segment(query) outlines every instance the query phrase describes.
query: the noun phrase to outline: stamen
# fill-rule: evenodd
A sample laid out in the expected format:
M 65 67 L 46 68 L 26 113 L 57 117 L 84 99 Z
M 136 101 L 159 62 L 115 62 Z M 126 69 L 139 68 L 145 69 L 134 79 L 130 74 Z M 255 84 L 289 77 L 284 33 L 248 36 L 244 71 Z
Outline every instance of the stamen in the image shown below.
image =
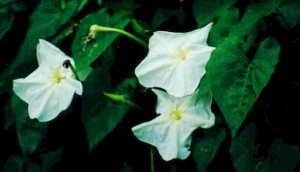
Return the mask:
M 182 112 L 177 106 L 176 108 L 172 110 L 171 115 L 171 117 L 175 120 L 180 120 L 182 116 Z

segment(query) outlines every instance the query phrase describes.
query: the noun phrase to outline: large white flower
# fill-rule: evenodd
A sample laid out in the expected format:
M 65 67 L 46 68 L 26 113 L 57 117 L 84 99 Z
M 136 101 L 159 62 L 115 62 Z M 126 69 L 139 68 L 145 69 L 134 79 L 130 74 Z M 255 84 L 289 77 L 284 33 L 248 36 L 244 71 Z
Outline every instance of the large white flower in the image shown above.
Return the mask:
M 140 83 L 146 87 L 159 87 L 165 89 L 170 94 L 174 96 L 179 97 L 192 94 L 195 91 L 199 84 L 201 79 L 205 73 L 205 67 L 209 59 L 212 52 L 215 48 L 208 46 L 206 42 L 208 37 L 209 32 L 212 26 L 212 22 L 204 27 L 187 33 L 176 33 L 161 31 L 155 32 L 149 41 L 149 51 L 147 57 L 135 68 L 135 73 Z
M 206 93 L 199 96 L 198 91 L 197 91 L 192 95 L 179 98 L 174 97 L 170 95 L 163 91 L 157 90 L 153 90 L 158 98 L 158 102 L 156 112 L 160 115 L 151 121 L 143 123 L 132 128 L 133 133 L 138 139 L 142 141 L 150 144 L 156 147 L 163 159 L 167 161 L 176 158 L 183 159 L 187 158 L 190 153 L 189 149 L 191 142 L 191 135 L 192 131 L 199 127 L 204 128 L 208 128 L 214 125 L 215 117 L 211 110 L 211 105 L 212 97 L 209 91 Z
M 24 101 L 28 104 L 28 110 L 30 119 L 37 118 L 41 122 L 45 122 L 53 119 L 62 111 L 68 108 L 72 100 L 75 91 L 78 95 L 82 95 L 83 89 L 81 82 L 75 79 L 74 73 L 68 63 L 75 67 L 73 59 L 67 56 L 55 46 L 44 40 L 39 40 L 39 44 L 37 46 L 37 58 L 39 66 L 35 71 L 25 78 L 13 80 L 13 89 L 16 95 L 20 97 Z

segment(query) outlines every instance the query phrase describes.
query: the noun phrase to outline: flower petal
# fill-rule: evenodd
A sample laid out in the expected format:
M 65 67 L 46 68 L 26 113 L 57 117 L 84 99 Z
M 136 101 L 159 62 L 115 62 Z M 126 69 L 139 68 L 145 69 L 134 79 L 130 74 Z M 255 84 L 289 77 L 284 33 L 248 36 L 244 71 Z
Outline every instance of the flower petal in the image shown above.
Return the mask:
M 210 108 L 197 107 L 193 107 L 193 108 L 188 109 L 183 116 L 181 121 L 183 126 L 187 126 L 186 127 L 189 132 L 191 132 L 197 128 L 201 127 L 202 128 L 208 128 L 214 125 L 215 121 L 215 117 Z
M 197 44 L 195 45 L 206 45 L 206 42 L 208 38 L 210 30 L 211 30 L 213 23 L 210 23 L 203 27 L 190 32 L 185 33 L 185 36 L 184 34 L 186 41 L 184 42 L 184 46 L 187 47 Z
M 185 96 L 186 92 L 185 73 L 185 64 L 179 64 L 175 61 L 159 59 L 155 60 L 147 59 L 147 58 L 139 64 L 135 70 L 135 73 L 139 80 L 140 84 L 146 87 L 159 87 L 165 89 L 168 93 L 177 97 Z
M 44 65 L 49 66 L 53 68 L 57 68 L 62 66 L 64 61 L 67 60 L 71 60 L 72 62 L 72 59 L 64 54 L 63 52 L 56 47 L 50 43 L 44 40 L 40 39 L 38 44 L 37 47 L 37 57 L 39 65 Z
M 57 85 L 46 82 L 39 81 L 26 79 L 18 79 L 14 81 L 13 91 L 24 101 L 28 103 L 28 107 L 29 115 L 31 119 L 36 118 L 41 122 L 45 122 L 53 119 L 62 111 L 68 108 L 72 100 L 75 89 L 66 84 L 57 84 Z
M 151 121 L 141 124 L 132 128 L 133 133 L 138 139 L 142 141 L 150 144 L 156 147 L 164 160 L 168 161 L 176 158 L 185 159 L 190 153 L 186 144 L 190 143 L 190 133 L 185 133 L 181 136 L 180 128 L 179 123 L 174 123 L 166 116 L 161 115 Z
M 135 72 L 141 85 L 148 87 L 159 87 L 165 89 L 170 94 L 177 97 L 180 97 L 192 94 L 195 91 L 199 84 L 201 79 L 205 73 L 205 66 L 208 61 L 212 51 L 214 50 L 214 47 L 207 46 L 206 42 L 208 37 L 209 32 L 213 24 L 211 23 L 200 29 L 185 33 L 176 33 L 160 31 L 154 33 L 149 42 L 149 52 L 145 59 L 136 67 Z
M 46 82 L 39 81 L 35 80 L 23 79 L 17 79 L 13 81 L 13 89 L 16 95 L 20 97 L 20 98 L 31 106 L 33 105 L 35 106 L 28 108 L 32 110 L 29 110 L 29 115 L 31 119 L 36 118 L 41 115 L 40 114 L 38 109 L 44 108 L 45 105 L 42 105 L 42 101 L 43 102 L 48 99 L 51 94 L 52 90 L 50 85 Z M 32 108 L 36 108 L 33 111 Z
M 42 99 L 42 102 L 31 102 L 29 105 L 29 112 L 34 112 L 34 109 L 38 114 L 39 112 L 39 116 L 36 118 L 41 122 L 46 122 L 51 120 L 58 116 L 58 114 L 62 111 L 67 109 L 70 105 L 75 91 L 74 89 L 69 87 L 67 84 L 62 83 L 60 84 L 59 84 L 50 91 L 52 91 L 50 95 L 47 99 Z M 42 108 L 38 109 L 37 110 L 35 106 L 37 105 L 39 104 L 46 105 Z
M 176 103 L 178 98 L 174 97 L 170 95 L 164 91 L 163 91 L 156 89 L 152 89 L 152 90 L 157 96 L 157 103 L 156 112 L 157 114 L 168 115 L 169 112 L 174 108 L 175 104 Z
M 83 89 L 82 83 L 79 81 L 75 79 L 71 78 L 66 78 L 65 83 L 66 84 L 70 87 L 75 90 L 76 94 L 81 95 L 82 95 Z
M 149 54 L 153 56 L 154 56 L 158 54 L 173 54 L 174 49 L 181 45 L 184 40 L 185 42 L 185 36 L 184 38 L 185 33 L 178 33 L 163 31 L 157 31 L 150 37 L 149 42 L 149 51 L 150 49 Z

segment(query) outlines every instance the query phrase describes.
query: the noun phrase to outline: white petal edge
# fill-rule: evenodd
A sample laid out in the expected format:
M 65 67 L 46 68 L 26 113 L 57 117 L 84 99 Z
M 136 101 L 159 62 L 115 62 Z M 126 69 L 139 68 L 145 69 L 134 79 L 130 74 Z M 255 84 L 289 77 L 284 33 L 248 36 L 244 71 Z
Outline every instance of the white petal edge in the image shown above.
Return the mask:
M 134 134 L 138 139 L 142 141 L 150 144 L 156 147 L 164 160 L 167 161 L 177 158 L 181 159 L 185 159 L 190 153 L 190 152 L 186 146 L 185 148 L 185 144 L 190 141 L 189 136 L 185 135 L 184 137 L 180 136 L 177 135 L 180 134 L 180 129 L 178 125 L 173 123 L 166 116 L 161 115 L 151 121 L 143 123 L 132 128 L 132 130 Z M 182 137 L 179 140 L 178 137 Z

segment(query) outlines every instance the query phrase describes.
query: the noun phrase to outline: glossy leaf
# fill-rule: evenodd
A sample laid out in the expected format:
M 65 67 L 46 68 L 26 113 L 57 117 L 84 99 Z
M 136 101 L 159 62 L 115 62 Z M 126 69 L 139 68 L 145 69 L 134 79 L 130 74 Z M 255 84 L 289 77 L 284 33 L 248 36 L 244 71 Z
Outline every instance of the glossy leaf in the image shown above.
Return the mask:
M 237 38 L 231 38 L 226 40 L 216 49 L 207 65 L 207 76 L 211 79 L 212 93 L 223 113 L 231 132 L 232 137 L 234 137 L 239 128 L 247 116 L 255 101 L 259 97 L 260 93 L 267 84 L 275 68 L 279 58 L 280 47 L 278 43 L 275 39 L 269 38 L 265 39 L 260 45 L 258 50 L 252 61 L 247 58 Z

